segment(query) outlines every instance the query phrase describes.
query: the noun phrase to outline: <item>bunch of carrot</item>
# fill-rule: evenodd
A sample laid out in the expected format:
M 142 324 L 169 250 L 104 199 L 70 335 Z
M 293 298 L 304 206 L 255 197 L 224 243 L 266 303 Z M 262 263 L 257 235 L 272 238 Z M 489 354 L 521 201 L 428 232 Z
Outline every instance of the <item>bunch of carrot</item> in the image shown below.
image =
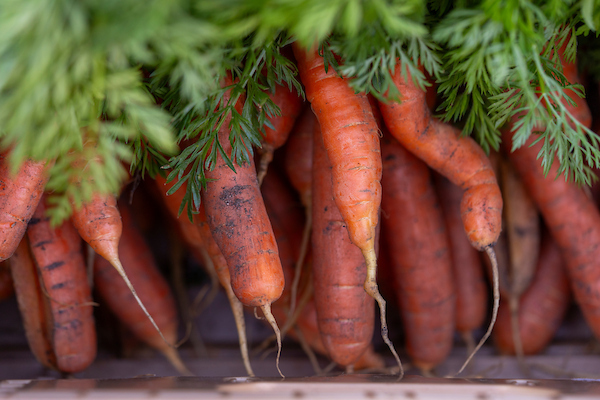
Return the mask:
M 208 184 L 192 197 L 201 199 L 191 218 L 180 212 L 186 182 L 171 196 L 166 195 L 173 184 L 158 175 L 155 179 L 159 192 L 187 245 L 225 290 L 235 316 L 246 373 L 253 375 L 248 353 L 243 306 L 259 309 L 275 333 L 280 356 L 283 336 L 288 334 L 299 341 L 308 353 L 321 353 L 347 370 L 385 367 L 372 346 L 377 302 L 382 336 L 399 366 L 394 372 L 403 374 L 402 364 L 388 333 L 387 306 L 378 286 L 378 259 L 391 281 L 404 326 L 406 351 L 413 365 L 428 375 L 447 358 L 453 343 L 453 334 L 457 329 L 468 343 L 470 358 L 490 335 L 497 317 L 494 339 L 501 351 L 522 355 L 540 351 L 551 338 L 569 304 L 569 283 L 596 336 L 600 303 L 593 294 L 600 280 L 600 213 L 590 199 L 574 185 L 544 176 L 535 156 L 541 143 L 504 155 L 496 173 L 488 155 L 470 138 L 461 135 L 458 129 L 435 118 L 428 107 L 427 94 L 405 75 L 399 61 L 392 74 L 401 98 L 376 101 L 365 94 L 352 91 L 346 79 L 325 68 L 324 59 L 315 51 L 294 45 L 293 50 L 307 101 L 305 108 L 298 94 L 283 87 L 271 94 L 282 115 L 272 117 L 258 169 L 251 158 L 233 170 L 222 155 L 206 174 Z M 181 373 L 189 373 L 175 352 L 178 321 L 173 297 L 124 204 L 118 207 L 115 196 L 96 196 L 88 203 L 75 205 L 72 219 L 56 229 L 49 225 L 42 196 L 50 162 L 27 162 L 17 176 L 11 175 L 4 157 L 0 159 L 0 233 L 3 237 L 0 258 L 8 259 L 30 346 L 42 364 L 69 374 L 83 370 L 94 360 L 96 345 L 91 292 L 85 271 L 83 239 L 96 254 L 93 279 L 99 295 L 141 340 L 163 352 Z M 484 325 L 488 305 L 484 271 L 477 250 L 490 256 L 494 297 L 491 321 L 477 348 L 472 333 Z M 221 153 L 231 157 L 231 115 L 224 116 L 218 133 Z M 588 105 L 580 100 L 571 110 L 585 126 L 591 123 Z M 567 78 L 577 82 L 574 66 L 564 63 Z M 538 209 L 549 232 L 541 238 Z M 240 113 L 245 101 L 241 97 L 235 107 Z M 539 321 L 550 321 L 543 335 Z M 230 94 L 227 90 L 220 101 L 227 104 Z M 532 343 L 532 329 L 542 338 Z M 232 82 L 228 76 L 221 85 L 228 88 Z M 512 142 L 508 132 L 504 143 Z

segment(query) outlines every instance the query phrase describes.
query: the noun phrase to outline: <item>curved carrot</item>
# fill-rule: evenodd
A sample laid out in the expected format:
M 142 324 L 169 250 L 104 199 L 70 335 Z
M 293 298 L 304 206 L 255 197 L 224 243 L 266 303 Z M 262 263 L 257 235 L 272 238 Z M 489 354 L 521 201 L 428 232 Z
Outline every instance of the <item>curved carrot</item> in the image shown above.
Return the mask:
M 208 223 L 215 241 L 223 253 L 229 269 L 233 291 L 243 304 L 253 307 L 260 307 L 278 337 L 278 355 L 277 368 L 279 368 L 279 359 L 281 344 L 279 329 L 270 311 L 271 304 L 281 296 L 284 285 L 284 278 L 276 243 L 259 187 L 253 160 L 249 160 L 245 164 L 236 166 L 236 173 L 231 169 L 222 157 L 218 157 L 213 170 L 206 171 L 207 184 L 203 194 L 203 201 Z M 229 138 L 229 125 L 231 117 L 229 114 L 219 130 L 219 141 L 226 155 L 231 156 L 231 144 Z M 224 102 L 228 102 L 229 92 L 222 97 Z
M 415 366 L 427 372 L 444 361 L 452 348 L 455 323 L 455 309 L 456 297 L 452 271 L 449 243 L 444 224 L 444 220 L 428 167 L 420 160 L 406 150 L 396 140 L 384 134 L 381 142 L 383 162 L 383 186 L 382 211 L 387 216 L 381 221 L 385 228 L 387 242 L 398 288 L 397 295 L 405 332 L 407 351 Z
M 450 246 L 450 253 L 456 290 L 456 328 L 463 336 L 468 344 L 473 341 L 472 332 L 482 326 L 486 317 L 488 308 L 487 302 L 488 296 L 488 291 L 480 258 L 478 253 L 469 243 L 462 224 L 460 213 L 460 203 L 463 191 L 444 177 L 435 173 L 435 182 L 446 224 L 446 228 Z M 469 346 L 474 348 L 474 343 Z
M 274 151 L 285 143 L 302 108 L 302 99 L 293 87 L 290 91 L 290 88 L 277 84 L 274 93 L 269 93 L 269 97 L 280 110 L 281 115 L 277 116 L 267 117 L 268 121 L 272 124 L 273 128 L 265 126 L 265 134 L 262 143 L 262 148 L 260 149 L 261 157 L 257 174 L 259 185 L 262 184 L 264 178 L 267 172 L 268 167 L 273 158 Z
M 26 337 L 30 350 L 38 361 L 47 368 L 57 369 L 57 363 L 51 339 L 52 320 L 38 277 L 38 273 L 30 250 L 29 241 L 26 235 L 21 241 L 10 260 L 10 264 L 15 290 L 16 297 L 24 328 Z
M 52 228 L 46 213 L 46 207 L 43 200 L 39 204 L 29 224 L 27 232 L 32 254 L 37 267 L 43 293 L 48 296 L 48 303 L 52 318 L 51 341 L 56 358 L 56 366 L 59 371 L 73 373 L 82 371 L 94 361 L 96 354 L 96 333 L 92 305 L 91 287 L 88 282 L 85 262 L 82 251 L 82 242 L 71 222 L 67 220 L 57 228 Z
M 338 364 L 345 366 L 353 365 L 365 351 L 371 342 L 374 326 L 374 314 L 373 299 L 364 291 L 363 286 L 367 272 L 364 258 L 359 248 L 350 241 L 346 224 L 334 200 L 334 191 L 332 183 L 332 167 L 328 160 L 319 127 L 315 126 L 313 134 L 313 184 L 312 188 L 313 200 L 313 232 L 312 239 L 314 296 L 321 337 L 331 359 Z
M 570 290 L 565 268 L 558 246 L 548 235 L 542 242 L 542 246 L 532 282 L 519 300 L 518 320 L 519 334 L 523 354 L 529 355 L 536 354 L 543 350 L 551 340 L 565 317 L 570 301 Z M 506 301 L 503 301 L 500 308 L 496 328 L 493 334 L 496 346 L 502 353 L 515 354 L 516 350 L 513 330 L 511 328 L 511 311 Z
M 8 259 L 16 249 L 24 235 L 28 224 L 39 203 L 49 176 L 49 169 L 53 166 L 53 162 L 26 160 L 16 174 L 12 174 L 9 162 L 9 153 L 3 153 L 0 157 L 0 261 Z
M 367 98 L 364 94 L 355 94 L 346 81 L 338 76 L 331 68 L 326 73 L 323 58 L 314 50 L 308 51 L 298 47 L 295 41 L 293 48 L 301 79 L 305 87 L 307 97 L 320 124 L 324 145 L 332 167 L 333 190 L 335 201 L 346 225 L 351 241 L 360 248 L 366 261 L 367 273 L 364 285 L 365 291 L 379 303 L 382 337 L 394 356 L 402 372 L 400 360 L 388 336 L 386 319 L 385 302 L 378 289 L 376 279 L 376 269 L 377 265 L 375 247 L 376 227 L 378 223 L 381 199 L 381 161 L 378 128 Z
M 123 223 L 123 230 L 120 241 L 119 250 L 119 257 L 126 272 L 135 286 L 138 294 L 150 313 L 155 316 L 155 321 L 169 344 L 177 342 L 178 320 L 177 311 L 174 297 L 167 282 L 158 269 L 151 251 L 132 220 L 128 206 L 121 204 L 120 211 Z M 160 336 L 142 310 L 136 305 L 136 300 L 120 275 L 106 259 L 96 255 L 94 262 L 94 280 L 95 286 L 104 302 L 126 327 L 137 337 L 145 343 L 161 352 L 182 375 L 192 375 L 178 356 L 177 350 L 167 344 Z

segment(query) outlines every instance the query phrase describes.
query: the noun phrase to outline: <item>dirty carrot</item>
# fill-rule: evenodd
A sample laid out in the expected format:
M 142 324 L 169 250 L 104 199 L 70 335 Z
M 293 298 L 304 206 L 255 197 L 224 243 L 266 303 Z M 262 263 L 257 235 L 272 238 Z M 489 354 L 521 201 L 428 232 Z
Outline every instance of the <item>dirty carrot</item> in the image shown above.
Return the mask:
M 346 80 L 338 76 L 331 67 L 326 73 L 323 58 L 314 50 L 307 50 L 299 47 L 294 43 L 294 54 L 297 61 L 300 77 L 305 87 L 306 95 L 319 122 L 327 155 L 332 165 L 333 190 L 335 201 L 345 223 L 351 240 L 362 252 L 366 262 L 367 273 L 364 285 L 366 292 L 377 301 L 380 311 L 381 331 L 382 337 L 397 361 L 402 375 L 401 362 L 388 335 L 386 316 L 385 301 L 379 292 L 376 279 L 377 262 L 375 249 L 376 229 L 379 219 L 381 196 L 381 158 L 379 146 L 379 131 L 366 95 L 354 93 Z
M 42 198 L 29 223 L 27 234 L 40 280 L 40 287 L 47 298 L 52 324 L 50 336 L 53 350 L 56 357 L 56 367 L 60 372 L 73 373 L 84 371 L 94 360 L 96 355 L 96 331 L 92 306 L 91 288 L 88 280 L 81 239 L 69 219 L 55 229 L 51 227 L 49 219 L 46 215 L 46 206 Z
M 236 173 L 231 169 L 222 157 L 218 157 L 214 169 L 206 171 L 207 184 L 202 197 L 208 222 L 214 239 L 223 254 L 228 266 L 233 290 L 238 299 L 245 305 L 252 307 L 260 307 L 278 337 L 278 346 L 277 367 L 280 374 L 279 361 L 281 346 L 280 332 L 276 322 L 271 313 L 271 304 L 281 296 L 284 285 L 284 276 L 278 254 L 278 249 L 261 194 L 253 160 L 248 160 L 241 165 L 236 165 Z M 231 116 L 229 114 L 220 127 L 218 139 L 226 155 L 231 156 L 232 150 L 229 138 Z M 223 97 L 224 103 L 228 101 L 230 95 L 227 91 Z M 231 83 L 231 79 L 227 78 L 223 84 L 227 85 Z

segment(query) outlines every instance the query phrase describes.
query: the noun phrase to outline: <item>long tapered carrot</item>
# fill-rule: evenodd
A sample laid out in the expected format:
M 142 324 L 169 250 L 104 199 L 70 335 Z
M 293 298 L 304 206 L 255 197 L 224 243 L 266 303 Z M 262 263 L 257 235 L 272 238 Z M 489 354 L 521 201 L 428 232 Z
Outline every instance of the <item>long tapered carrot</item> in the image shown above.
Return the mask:
M 123 224 L 123 228 L 119 248 L 119 257 L 126 272 L 135 286 L 137 293 L 149 312 L 154 316 L 156 322 L 168 343 L 173 343 L 177 342 L 178 324 L 178 316 L 174 297 L 166 280 L 159 271 L 151 251 L 135 225 L 126 204 L 122 203 L 120 208 Z M 137 337 L 145 343 L 163 353 L 166 357 L 182 375 L 192 375 L 179 357 L 177 350 L 167 344 L 158 333 L 141 308 L 137 307 L 136 300 L 116 269 L 104 258 L 96 255 L 94 263 L 94 280 L 95 286 L 103 301 L 127 328 Z
M 452 347 L 455 324 L 455 308 L 456 299 L 449 245 L 443 216 L 428 167 L 420 160 L 405 149 L 396 141 L 385 133 L 381 141 L 383 162 L 383 172 L 382 185 L 383 189 L 382 210 L 387 217 L 381 220 L 385 227 L 387 243 L 398 288 L 397 295 L 399 306 L 403 319 L 407 350 L 414 365 L 428 373 L 447 358 Z
M 54 162 L 26 160 L 16 174 L 12 174 L 9 162 L 9 153 L 0 154 L 0 261 L 8 259 L 15 250 L 25 233 L 29 221 L 35 211 L 40 200 L 49 177 L 49 171 Z
M 519 300 L 518 315 L 519 322 L 518 327 L 521 350 L 525 355 L 537 354 L 545 348 L 551 340 L 565 317 L 570 301 L 570 289 L 563 260 L 558 247 L 548 234 L 543 241 L 533 280 Z M 502 353 L 513 354 L 518 352 L 511 321 L 511 310 L 507 301 L 503 301 L 500 308 L 496 328 L 493 335 L 495 344 Z
M 276 85 L 274 93 L 269 93 L 269 97 L 280 110 L 281 114 L 277 116 L 268 117 L 268 121 L 272 124 L 273 128 L 266 126 L 264 137 L 262 141 L 261 156 L 257 174 L 259 184 L 262 184 L 264 178 L 267 172 L 268 167 L 273 158 L 274 151 L 285 143 L 302 108 L 302 99 L 298 94 L 294 88 L 290 89 L 284 86 Z
M 233 291 L 243 304 L 252 307 L 260 307 L 278 337 L 278 348 L 277 367 L 279 371 L 279 359 L 281 347 L 280 332 L 270 310 L 271 304 L 281 296 L 284 285 L 284 278 L 276 243 L 259 187 L 253 160 L 248 160 L 245 164 L 236 166 L 236 173 L 231 169 L 222 157 L 218 157 L 213 170 L 206 171 L 207 183 L 206 188 L 203 192 L 203 202 L 207 218 L 213 237 L 223 254 L 228 265 Z M 225 153 L 230 157 L 232 152 L 229 136 L 231 116 L 228 114 L 219 131 L 219 141 Z M 222 97 L 224 102 L 228 101 L 229 92 Z M 230 78 L 226 78 L 225 85 L 231 82 Z
M 179 216 L 179 209 L 187 187 L 185 183 L 172 196 L 167 196 L 167 192 L 175 183 L 168 184 L 164 178 L 157 174 L 155 181 L 160 193 L 171 215 L 177 219 L 179 225 L 184 233 L 184 237 L 190 246 L 208 257 L 205 267 L 209 270 L 209 274 L 214 273 L 225 291 L 233 313 L 238 335 L 240 350 L 244 366 L 249 377 L 254 375 L 249 358 L 243 306 L 233 292 L 227 262 L 213 237 L 207 222 L 203 204 L 193 216 L 193 222 L 185 215 Z
M 470 244 L 465 233 L 460 216 L 460 203 L 463 191 L 441 175 L 435 173 L 435 182 L 446 224 L 450 246 L 450 253 L 452 261 L 456 292 L 456 328 L 462 335 L 471 350 L 474 346 L 472 332 L 482 326 L 487 314 L 488 306 L 487 298 L 488 293 L 481 261 L 477 252 Z
M 310 106 L 306 106 L 299 117 L 295 126 L 288 139 L 284 162 L 284 166 L 288 177 L 293 187 L 299 193 L 302 204 L 305 210 L 305 222 L 299 255 L 295 267 L 295 273 L 291 290 L 292 294 L 290 308 L 290 314 L 294 313 L 297 288 L 300 280 L 307 252 L 309 248 L 310 236 L 312 229 L 312 159 L 313 153 L 312 142 L 313 144 L 312 136 L 314 127 L 318 122 Z
M 53 348 L 51 336 L 52 323 L 48 306 L 39 282 L 37 270 L 30 250 L 29 241 L 26 235 L 21 241 L 10 260 L 10 264 L 18 305 L 22 320 L 28 345 L 35 358 L 43 365 L 48 368 L 57 369 L 56 355 Z
M 375 231 L 378 223 L 381 199 L 381 159 L 378 128 L 366 95 L 354 93 L 347 81 L 337 75 L 331 68 L 326 73 L 323 58 L 314 50 L 307 51 L 294 43 L 294 54 L 297 61 L 300 77 L 305 87 L 306 95 L 318 119 L 323 137 L 323 142 L 332 166 L 333 188 L 335 202 L 345 222 L 351 241 L 360 248 L 366 261 L 367 274 L 363 288 L 379 303 L 382 337 L 394 356 L 402 372 L 400 360 L 389 337 L 386 319 L 385 301 L 379 292 L 376 279 Z
M 80 372 L 87 368 L 94 360 L 96 355 L 96 329 L 93 315 L 91 289 L 88 280 L 82 249 L 82 242 L 71 222 L 67 220 L 57 228 L 52 228 L 49 219 L 46 215 L 46 206 L 42 200 L 39 204 L 29 223 L 27 234 L 40 279 L 40 286 L 47 297 L 52 320 L 51 341 L 56 358 L 56 366 L 59 371 L 70 373 Z
M 472 138 L 460 135 L 460 130 L 433 118 L 427 105 L 425 92 L 416 85 L 410 76 L 404 77 L 402 73 L 402 65 L 396 64 L 392 75 L 394 83 L 401 95 L 401 101 L 378 102 L 386 126 L 392 135 L 408 150 L 426 162 L 429 166 L 443 175 L 464 190 L 461 206 L 461 214 L 465 230 L 472 246 L 481 251 L 485 251 L 495 266 L 495 256 L 493 248 L 500 234 L 502 225 L 502 198 L 496 178 L 488 158 Z M 494 274 L 493 284 L 494 300 L 491 321 L 485 334 L 459 371 L 460 374 L 475 354 L 491 334 L 496 317 L 499 304 L 497 268 L 493 268 Z
M 316 125 L 313 134 L 313 184 L 312 188 L 313 198 L 313 232 L 312 239 L 314 296 L 321 337 L 331 359 L 338 364 L 345 366 L 353 365 L 364 352 L 371 342 L 374 326 L 374 308 L 373 300 L 363 289 L 367 272 L 364 258 L 359 248 L 351 242 L 347 232 L 346 224 L 335 202 L 332 181 L 332 167 L 327 157 L 319 127 Z

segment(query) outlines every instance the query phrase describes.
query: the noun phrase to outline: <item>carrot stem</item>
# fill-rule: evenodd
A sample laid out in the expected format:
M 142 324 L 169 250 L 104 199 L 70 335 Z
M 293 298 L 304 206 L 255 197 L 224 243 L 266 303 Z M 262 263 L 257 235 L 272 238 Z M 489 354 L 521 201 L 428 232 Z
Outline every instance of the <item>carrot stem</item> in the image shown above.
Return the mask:
M 491 321 L 486 332 L 469 356 L 455 376 L 460 375 L 477 352 L 487 340 L 491 334 L 496 321 L 499 307 L 500 296 L 499 289 L 499 278 L 497 258 L 494 250 L 492 246 L 486 246 L 485 250 L 490 260 L 492 269 L 493 293 L 493 304 Z

